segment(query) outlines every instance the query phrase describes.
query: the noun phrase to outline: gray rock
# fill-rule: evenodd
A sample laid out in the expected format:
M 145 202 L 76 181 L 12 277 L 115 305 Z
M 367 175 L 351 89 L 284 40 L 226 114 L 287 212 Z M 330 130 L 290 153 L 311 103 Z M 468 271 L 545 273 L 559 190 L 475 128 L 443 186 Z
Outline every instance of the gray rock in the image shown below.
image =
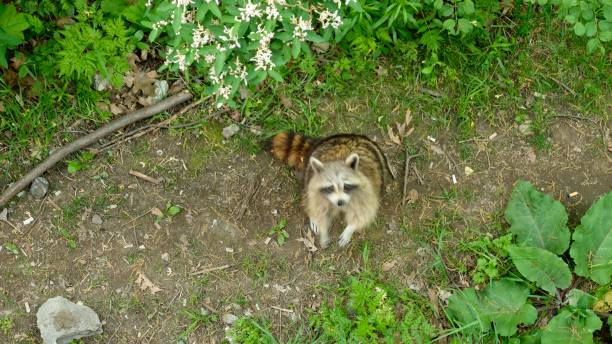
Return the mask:
M 9 209 L 5 208 L 0 212 L 0 220 L 4 221 L 8 221 L 8 210 Z
M 238 317 L 234 315 L 229 313 L 226 313 L 222 315 L 222 321 L 227 324 L 229 325 L 233 324 L 237 319 L 238 321 Z
M 104 222 L 103 221 L 99 214 L 94 214 L 91 220 L 92 224 L 99 225 L 100 225 Z
M 37 199 L 41 199 L 44 198 L 48 191 L 49 187 L 49 182 L 43 177 L 39 177 L 35 178 L 30 187 L 30 193 L 33 197 Z
M 37 312 L 37 325 L 39 329 L 43 340 L 43 344 L 68 344 L 71 340 L 96 335 L 102 333 L 102 327 L 98 315 L 90 308 L 86 306 L 73 303 L 61 296 L 57 296 L 48 300 L 41 306 Z
M 222 130 L 222 134 L 225 139 L 228 139 L 235 135 L 235 134 L 239 132 L 240 128 L 237 124 L 232 124 L 226 127 Z
M 167 96 L 168 90 L 169 88 L 168 83 L 165 79 L 160 81 L 156 81 L 155 83 L 154 96 L 155 101 L 159 101 Z

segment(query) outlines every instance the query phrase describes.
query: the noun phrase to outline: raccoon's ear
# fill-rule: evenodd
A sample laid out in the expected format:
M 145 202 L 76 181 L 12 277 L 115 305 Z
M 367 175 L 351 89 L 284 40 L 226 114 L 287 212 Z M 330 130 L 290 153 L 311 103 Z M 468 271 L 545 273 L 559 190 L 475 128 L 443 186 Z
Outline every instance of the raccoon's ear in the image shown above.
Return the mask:
M 358 166 L 359 162 L 359 157 L 356 153 L 352 153 L 346 158 L 345 163 L 347 165 L 353 169 L 356 170 Z
M 324 166 L 322 162 L 319 160 L 313 157 L 310 157 L 309 162 L 309 164 L 312 168 L 315 173 L 317 173 L 323 170 Z

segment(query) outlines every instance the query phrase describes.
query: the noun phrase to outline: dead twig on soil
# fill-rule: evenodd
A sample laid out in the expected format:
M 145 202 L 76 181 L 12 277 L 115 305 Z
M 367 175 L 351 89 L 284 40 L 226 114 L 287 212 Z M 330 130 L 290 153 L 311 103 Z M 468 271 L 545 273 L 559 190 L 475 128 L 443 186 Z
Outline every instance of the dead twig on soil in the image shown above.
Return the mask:
M 405 149 L 405 156 L 406 156 L 404 168 L 403 190 L 402 191 L 402 205 L 404 205 L 406 201 L 407 187 L 408 184 L 407 181 L 409 174 L 410 161 L 415 158 L 421 155 L 421 154 L 410 155 L 409 157 L 408 153 L 408 149 L 406 147 Z
M 138 178 L 155 184 L 159 184 L 161 181 L 158 179 L 151 177 L 140 172 L 134 170 L 130 170 L 129 173 L 129 174 Z
M 6 189 L 0 198 L 0 207 L 4 206 L 10 199 L 30 184 L 35 178 L 39 176 L 69 155 L 98 141 L 102 138 L 107 136 L 119 129 L 136 122 L 142 120 L 169 109 L 192 98 L 192 94 L 188 92 L 182 92 L 165 99 L 149 107 L 141 109 L 119 118 L 84 136 L 58 149 L 46 159 L 29 172 L 19 180 Z
M 438 92 L 424 87 L 420 87 L 419 90 L 422 93 L 427 94 L 434 97 L 439 98 L 443 96 L 442 94 Z
M 207 268 L 195 271 L 190 274 L 193 276 L 197 276 L 205 274 L 216 271 L 217 271 L 226 269 L 232 266 L 230 265 L 224 265 L 222 266 L 210 268 Z
M 249 190 L 247 193 L 247 197 L 244 198 L 240 205 L 237 216 L 236 221 L 239 222 L 245 214 L 249 204 L 251 200 L 258 191 L 260 189 L 261 183 L 258 182 L 261 176 L 257 175 L 250 181 Z
M 574 90 L 564 83 L 557 79 L 549 75 L 548 75 L 537 73 L 540 74 L 540 75 L 550 79 L 556 83 L 556 84 L 564 89 L 569 92 L 575 97 L 577 94 Z
M 292 310 L 279 307 L 275 306 L 270 306 L 270 308 L 283 312 L 292 313 L 294 313 L 294 311 Z

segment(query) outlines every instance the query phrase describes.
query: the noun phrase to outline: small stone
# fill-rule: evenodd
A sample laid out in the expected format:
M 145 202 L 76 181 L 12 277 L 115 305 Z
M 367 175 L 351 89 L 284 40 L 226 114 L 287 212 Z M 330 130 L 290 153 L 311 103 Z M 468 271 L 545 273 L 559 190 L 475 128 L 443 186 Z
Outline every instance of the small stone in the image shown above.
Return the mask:
M 4 221 L 8 221 L 8 210 L 9 209 L 5 208 L 0 212 L 0 220 Z
M 240 129 L 240 127 L 236 124 L 231 124 L 223 129 L 222 134 L 225 139 L 228 139 L 235 135 Z
M 49 189 L 49 182 L 43 177 L 38 177 L 36 178 L 35 178 L 31 185 L 30 189 L 30 193 L 33 197 L 37 199 L 41 199 L 44 198 L 47 193 Z
M 166 252 L 161 255 L 161 259 L 166 262 L 170 261 L 169 260 L 169 254 Z
M 465 166 L 464 171 L 466 176 L 471 176 L 469 175 L 473 174 L 474 170 L 468 166 Z
M 48 300 L 41 306 L 37 312 L 37 325 L 39 329 L 43 340 L 43 344 L 69 344 L 72 340 L 95 335 L 102 333 L 102 325 L 97 314 L 90 308 L 86 306 L 73 303 L 63 297 L 59 296 Z
M 103 78 L 100 74 L 96 74 L 95 73 L 93 82 L 94 86 L 94 89 L 100 92 L 105 90 L 110 87 L 110 80 L 108 79 Z
M 165 80 L 158 81 L 160 80 L 156 81 L 155 82 L 154 97 L 155 101 L 158 101 L 165 98 L 168 93 L 169 87 L 168 82 Z
M 99 225 L 100 225 L 104 222 L 103 221 L 99 214 L 94 214 L 91 220 L 92 224 Z
M 531 126 L 531 121 L 527 121 L 517 127 L 519 128 L 518 129 L 521 134 L 525 136 L 531 135 L 533 132 Z
M 238 321 L 238 317 L 234 315 L 229 313 L 226 313 L 222 315 L 222 318 L 223 322 L 229 325 L 233 324 L 237 319 Z

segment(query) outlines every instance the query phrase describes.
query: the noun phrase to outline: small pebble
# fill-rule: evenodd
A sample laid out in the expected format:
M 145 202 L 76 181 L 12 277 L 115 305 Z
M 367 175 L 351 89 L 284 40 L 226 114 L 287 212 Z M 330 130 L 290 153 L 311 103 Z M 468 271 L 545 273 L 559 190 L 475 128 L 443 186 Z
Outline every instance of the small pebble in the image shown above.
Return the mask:
M 99 214 L 94 214 L 91 220 L 92 224 L 99 225 L 100 225 L 104 222 L 103 221 Z
M 161 259 L 166 262 L 170 261 L 169 260 L 169 254 L 166 252 L 161 255 Z
M 237 319 L 238 321 L 238 317 L 234 315 L 229 313 L 226 313 L 222 315 L 222 318 L 223 322 L 229 325 L 233 324 Z

